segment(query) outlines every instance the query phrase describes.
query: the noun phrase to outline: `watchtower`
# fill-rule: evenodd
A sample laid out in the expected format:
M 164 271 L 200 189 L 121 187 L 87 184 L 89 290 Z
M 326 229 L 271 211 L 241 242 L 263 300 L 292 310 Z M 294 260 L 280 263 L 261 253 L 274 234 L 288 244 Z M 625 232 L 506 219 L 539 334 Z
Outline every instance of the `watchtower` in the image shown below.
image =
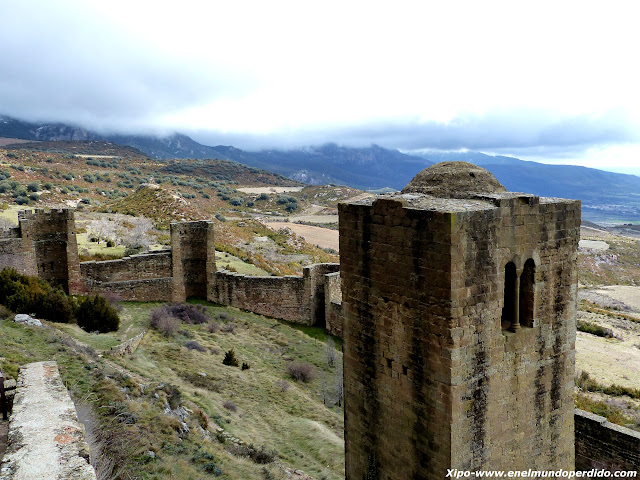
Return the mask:
M 84 291 L 84 285 L 81 280 L 76 237 L 74 215 L 72 210 L 66 209 L 37 209 L 33 211 L 29 210 L 19 212 L 18 216 L 20 233 L 24 250 L 31 252 L 28 256 L 30 265 L 26 265 L 24 271 L 29 274 L 37 273 L 39 277 L 53 284 L 62 286 L 66 293 L 75 294 Z
M 215 279 L 216 266 L 213 222 L 207 221 L 196 221 L 192 222 L 176 222 L 171 224 L 172 268 L 173 272 L 172 301 L 184 301 L 189 297 L 193 296 L 205 299 L 211 298 Z
M 443 479 L 450 467 L 463 470 L 498 469 L 570 469 L 574 467 L 573 386 L 577 281 L 576 265 L 581 202 L 509 192 L 486 170 L 463 162 L 445 162 L 421 171 L 401 193 L 339 205 L 341 270 L 343 280 L 346 480 L 377 479 Z

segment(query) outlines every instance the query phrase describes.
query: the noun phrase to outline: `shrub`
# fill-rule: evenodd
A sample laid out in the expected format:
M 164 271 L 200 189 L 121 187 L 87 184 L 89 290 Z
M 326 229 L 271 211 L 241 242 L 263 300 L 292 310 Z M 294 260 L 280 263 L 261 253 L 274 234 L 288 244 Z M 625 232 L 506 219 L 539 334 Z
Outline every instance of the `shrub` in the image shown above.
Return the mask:
M 225 353 L 225 356 L 222 362 L 223 364 L 224 365 L 238 367 L 239 363 L 235 355 L 233 348 Z
M 294 379 L 306 383 L 312 381 L 315 377 L 313 369 L 311 365 L 307 363 L 302 363 L 292 362 L 287 365 L 287 373 Z
M 51 292 L 52 288 L 47 282 L 34 276 L 30 276 L 19 274 L 15 269 L 5 268 L 0 273 L 0 303 L 16 313 L 35 313 L 40 316 L 47 313 L 43 304 L 46 296 Z
M 37 192 L 41 190 L 40 182 L 36 181 L 32 182 L 30 182 L 27 186 L 27 190 L 31 192 Z
M 250 367 L 248 363 L 244 362 L 242 364 L 241 370 L 248 370 Z
M 276 382 L 276 384 L 280 389 L 281 392 L 286 392 L 290 387 L 290 385 L 288 381 L 281 379 Z
M 96 331 L 100 333 L 104 333 L 118 330 L 120 321 L 119 316 L 115 308 L 102 296 L 97 295 L 92 297 L 86 297 L 81 300 L 76 310 L 77 323 L 83 330 L 91 332 Z
M 123 255 L 126 257 L 133 255 L 138 254 L 142 251 L 144 247 L 140 245 L 133 245 L 135 246 L 130 246 L 126 247 L 126 248 Z
M 231 401 L 224 401 L 222 405 L 224 408 L 233 412 L 236 412 L 237 410 L 237 406 Z
M 610 329 L 602 327 L 594 323 L 578 320 L 577 323 L 577 330 L 594 335 L 606 338 L 613 338 L 614 336 L 613 331 Z
M 47 320 L 60 323 L 73 323 L 75 319 L 74 316 L 74 307 L 68 296 L 60 289 L 56 289 L 48 292 L 44 297 L 42 301 L 42 310 L 41 317 Z
M 160 307 L 152 310 L 151 314 L 150 323 L 151 327 L 156 329 L 166 336 L 170 336 L 174 334 L 178 329 L 180 325 L 180 321 L 166 312 L 164 308 Z
M 223 324 L 220 328 L 221 331 L 225 333 L 235 333 L 235 327 L 236 327 L 235 323 L 225 323 L 227 324 Z
M 115 242 L 112 240 L 107 240 L 106 245 L 109 248 L 115 247 Z
M 257 198 L 257 200 L 267 200 L 268 198 L 268 194 L 264 193 L 261 193 Z
M 7 308 L 3 305 L 0 305 L 0 320 L 1 320 L 5 319 L 9 317 L 14 314 Z
M 206 348 L 201 345 L 196 341 L 190 341 L 186 342 L 185 347 L 190 350 L 196 350 L 200 352 L 205 352 Z
M 208 323 L 207 327 L 207 331 L 210 333 L 216 333 L 219 329 L 219 325 L 214 321 L 212 320 Z

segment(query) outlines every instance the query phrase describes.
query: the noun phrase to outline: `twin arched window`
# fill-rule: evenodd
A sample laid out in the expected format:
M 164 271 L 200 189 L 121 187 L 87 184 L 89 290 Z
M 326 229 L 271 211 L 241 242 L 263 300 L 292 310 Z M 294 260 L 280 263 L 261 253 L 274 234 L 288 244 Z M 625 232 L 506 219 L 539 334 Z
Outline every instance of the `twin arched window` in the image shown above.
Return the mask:
M 501 323 L 503 328 L 513 331 L 518 330 L 521 326 L 528 327 L 533 327 L 534 309 L 535 261 L 530 258 L 525 263 L 522 271 L 519 276 L 514 262 L 508 262 L 505 266 L 504 297 L 504 305 L 502 311 Z

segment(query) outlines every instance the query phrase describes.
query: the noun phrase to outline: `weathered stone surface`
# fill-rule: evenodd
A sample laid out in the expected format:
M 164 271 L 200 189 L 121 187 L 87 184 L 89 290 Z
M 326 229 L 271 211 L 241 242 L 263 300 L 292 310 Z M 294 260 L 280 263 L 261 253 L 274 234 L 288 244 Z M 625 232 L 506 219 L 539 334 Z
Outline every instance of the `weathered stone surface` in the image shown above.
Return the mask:
M 455 199 L 415 193 L 396 194 L 339 206 L 344 343 L 346 476 L 348 480 L 367 478 L 404 479 L 411 478 L 444 479 L 449 467 L 464 470 L 572 469 L 574 464 L 573 431 L 573 383 L 577 278 L 576 262 L 580 217 L 580 202 L 504 192 L 474 193 L 455 191 Z M 515 279 L 506 281 L 511 268 Z
M 466 162 L 441 162 L 427 168 L 418 173 L 402 191 L 402 193 L 421 193 L 443 198 L 471 198 L 473 194 L 499 193 L 506 192 L 506 188 L 486 169 Z
M 8 440 L 8 447 L 0 467 L 0 480 L 57 480 L 61 479 L 80 480 L 96 480 L 95 472 L 88 462 L 89 450 L 84 438 L 84 427 L 78 422 L 74 405 L 60 378 L 56 362 L 38 362 L 21 367 L 18 380 L 18 388 L 10 421 Z
M 640 471 L 640 433 L 608 422 L 605 418 L 591 413 L 576 409 L 575 414 L 575 434 L 576 468 L 580 470 L 603 469 L 611 471 Z

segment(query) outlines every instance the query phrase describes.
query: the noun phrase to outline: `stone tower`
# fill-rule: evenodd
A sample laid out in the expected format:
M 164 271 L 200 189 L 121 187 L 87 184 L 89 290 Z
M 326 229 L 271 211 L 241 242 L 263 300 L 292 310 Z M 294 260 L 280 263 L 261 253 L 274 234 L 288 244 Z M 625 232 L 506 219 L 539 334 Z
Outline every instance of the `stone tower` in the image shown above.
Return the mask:
M 576 264 L 581 202 L 507 192 L 488 171 L 464 162 L 445 162 L 421 171 L 401 193 L 339 205 L 341 274 L 343 280 L 346 480 L 379 479 L 443 479 L 450 467 L 465 470 L 574 468 L 573 385 L 577 280 Z
M 215 278 L 216 267 L 213 222 L 207 221 L 195 221 L 193 222 L 177 222 L 171 224 L 172 270 L 173 270 L 172 301 L 184 301 L 189 297 L 198 297 L 204 299 L 211 299 Z
M 23 249 L 32 252 L 28 256 L 30 265 L 25 265 L 24 272 L 28 274 L 36 274 L 41 278 L 55 285 L 60 285 L 68 294 L 77 294 L 84 291 L 84 284 L 81 279 L 76 238 L 74 213 L 68 209 L 49 210 L 41 209 L 21 211 L 18 217 Z

